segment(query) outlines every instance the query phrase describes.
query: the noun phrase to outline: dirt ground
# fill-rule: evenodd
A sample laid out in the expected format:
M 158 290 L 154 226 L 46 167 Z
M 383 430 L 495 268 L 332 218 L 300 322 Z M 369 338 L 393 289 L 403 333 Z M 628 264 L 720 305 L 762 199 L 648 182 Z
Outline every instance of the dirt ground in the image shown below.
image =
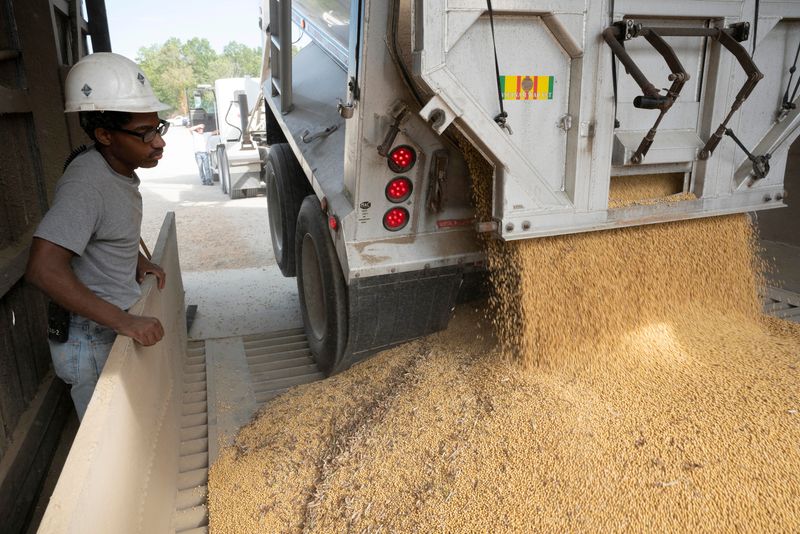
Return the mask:
M 193 152 L 190 132 L 185 127 L 172 127 L 165 137 L 166 144 L 164 157 L 154 169 L 138 169 L 143 200 L 142 236 L 150 249 L 154 247 L 165 213 L 175 211 L 182 272 L 190 272 L 261 267 L 275 265 L 269 233 L 266 199 L 263 195 L 251 198 L 232 200 L 222 192 L 218 182 L 213 186 L 202 186 Z
M 192 147 L 190 131 L 183 127 L 174 127 L 167 133 L 164 157 L 156 168 L 139 170 L 144 209 L 142 235 L 149 248 L 153 248 L 167 211 L 175 211 L 180 260 L 186 304 L 199 307 L 188 336 L 193 339 L 211 339 L 260 333 L 302 326 L 295 279 L 283 277 L 274 260 L 269 231 L 266 199 L 264 195 L 234 200 L 223 194 L 218 182 L 213 186 L 202 186 Z

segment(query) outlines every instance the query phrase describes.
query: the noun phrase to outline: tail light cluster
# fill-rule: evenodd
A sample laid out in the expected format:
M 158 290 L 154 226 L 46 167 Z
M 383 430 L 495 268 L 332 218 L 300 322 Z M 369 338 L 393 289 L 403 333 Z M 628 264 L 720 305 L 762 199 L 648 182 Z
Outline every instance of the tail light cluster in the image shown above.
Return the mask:
M 391 150 L 387 158 L 388 167 L 395 173 L 404 174 L 411 170 L 416 162 L 417 156 L 415 150 L 411 147 L 404 144 Z M 413 185 L 411 180 L 405 176 L 397 176 L 390 180 L 385 189 L 386 198 L 391 202 L 397 204 L 404 202 L 412 195 Z M 391 208 L 384 214 L 383 221 L 384 227 L 390 231 L 398 231 L 406 226 L 410 218 L 408 210 L 402 207 L 397 206 Z

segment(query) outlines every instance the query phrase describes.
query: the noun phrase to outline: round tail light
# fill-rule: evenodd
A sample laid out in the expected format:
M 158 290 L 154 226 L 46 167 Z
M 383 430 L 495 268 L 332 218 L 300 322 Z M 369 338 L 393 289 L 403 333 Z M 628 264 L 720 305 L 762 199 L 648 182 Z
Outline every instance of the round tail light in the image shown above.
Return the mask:
M 387 185 L 385 193 L 388 200 L 395 203 L 403 202 L 409 198 L 412 192 L 412 183 L 407 177 L 399 177 L 390 181 Z
M 405 208 L 395 207 L 386 212 L 383 218 L 384 227 L 388 230 L 395 231 L 402 229 L 407 225 L 409 218 L 409 213 Z
M 391 150 L 387 160 L 391 170 L 396 173 L 404 173 L 412 168 L 416 161 L 416 154 L 413 148 L 407 145 L 401 145 Z

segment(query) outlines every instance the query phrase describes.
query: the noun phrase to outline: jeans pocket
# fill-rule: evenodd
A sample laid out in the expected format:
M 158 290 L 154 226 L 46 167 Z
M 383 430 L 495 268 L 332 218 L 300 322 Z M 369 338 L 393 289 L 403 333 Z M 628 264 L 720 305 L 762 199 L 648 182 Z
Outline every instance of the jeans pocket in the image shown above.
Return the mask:
M 98 334 L 91 343 L 92 355 L 97 376 L 99 377 L 105 365 L 116 338 L 116 333 L 112 330 L 108 330 Z
M 50 350 L 55 374 L 68 384 L 73 385 L 79 381 L 79 371 L 80 341 L 69 341 L 61 343 L 50 341 Z

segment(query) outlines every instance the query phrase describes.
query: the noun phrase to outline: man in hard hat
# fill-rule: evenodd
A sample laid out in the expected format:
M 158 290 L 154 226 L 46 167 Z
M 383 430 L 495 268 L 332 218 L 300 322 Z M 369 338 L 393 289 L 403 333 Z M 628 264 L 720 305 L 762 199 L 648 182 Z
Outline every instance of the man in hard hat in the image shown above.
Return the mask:
M 159 290 L 165 286 L 165 272 L 139 252 L 142 204 L 136 168 L 155 167 L 162 156 L 168 123 L 159 119 L 157 112 L 170 107 L 158 101 L 146 77 L 134 62 L 115 53 L 96 53 L 85 57 L 72 67 L 66 79 L 66 112 L 78 112 L 81 126 L 94 143 L 71 160 L 57 184 L 53 203 L 35 232 L 26 273 L 26 278 L 52 298 L 49 329 L 51 353 L 56 374 L 71 386 L 71 393 L 79 418 L 83 416 L 117 334 L 125 335 L 146 346 L 156 344 L 165 334 L 158 318 L 132 315 L 126 311 L 140 298 L 140 285 L 146 274 L 155 274 Z

